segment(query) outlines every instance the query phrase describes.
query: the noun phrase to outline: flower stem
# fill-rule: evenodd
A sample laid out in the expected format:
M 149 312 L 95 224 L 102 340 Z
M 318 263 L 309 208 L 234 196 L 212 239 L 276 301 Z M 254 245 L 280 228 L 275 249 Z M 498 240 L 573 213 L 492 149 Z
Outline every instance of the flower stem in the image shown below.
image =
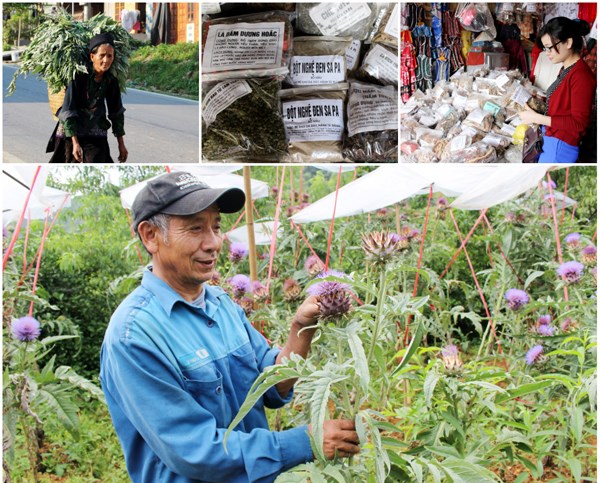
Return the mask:
M 379 291 L 377 301 L 374 330 L 368 355 L 367 362 L 368 367 L 371 361 L 378 341 L 381 322 L 381 316 L 383 308 L 385 296 L 387 288 L 387 281 L 386 272 L 387 264 L 381 270 L 379 286 Z
M 482 337 L 481 344 L 477 354 L 477 360 L 479 360 L 482 351 L 485 345 L 486 339 L 491 329 L 491 325 L 494 322 L 490 319 Z M 496 317 L 500 310 L 500 306 L 502 302 L 502 294 L 504 294 L 506 286 L 503 283 L 501 290 L 498 294 L 497 304 L 494 311 L 492 315 Z M 487 354 L 487 349 L 486 352 Z

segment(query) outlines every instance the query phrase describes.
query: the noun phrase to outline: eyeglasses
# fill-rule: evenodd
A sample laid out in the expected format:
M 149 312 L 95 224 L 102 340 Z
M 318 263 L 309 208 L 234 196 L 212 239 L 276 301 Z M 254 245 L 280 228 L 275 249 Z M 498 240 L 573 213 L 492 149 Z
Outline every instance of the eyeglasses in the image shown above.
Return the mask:
M 564 41 L 559 41 L 554 44 L 553 44 L 549 47 L 544 46 L 543 49 L 544 52 L 549 52 L 553 49 L 558 45 Z

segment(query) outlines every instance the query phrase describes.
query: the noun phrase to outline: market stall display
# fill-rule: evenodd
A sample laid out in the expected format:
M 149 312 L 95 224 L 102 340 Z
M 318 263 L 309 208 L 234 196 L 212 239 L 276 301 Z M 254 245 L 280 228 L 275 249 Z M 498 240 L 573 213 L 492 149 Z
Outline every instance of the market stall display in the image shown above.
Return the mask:
M 458 162 L 463 163 L 514 162 L 538 162 L 531 149 L 541 150 L 540 143 L 544 132 L 534 123 L 529 124 L 520 117 L 525 110 L 540 114 L 540 128 L 544 117 L 549 120 L 550 86 L 557 78 L 562 64 L 556 67 L 546 55 L 547 50 L 533 44 L 545 23 L 560 14 L 554 5 L 536 4 L 491 4 L 469 3 L 457 4 L 415 3 L 402 5 L 400 45 L 401 59 L 401 110 L 400 161 L 410 163 Z M 597 14 L 584 7 L 579 14 L 594 23 Z M 585 50 L 580 56 L 588 62 L 590 57 Z
M 214 162 L 398 162 L 398 110 L 397 97 L 398 71 L 399 5 L 392 3 L 225 4 L 209 4 L 203 10 L 202 54 L 202 160 Z M 372 89 L 373 95 L 363 94 L 364 99 L 354 101 L 352 113 L 348 112 L 348 94 L 357 83 Z

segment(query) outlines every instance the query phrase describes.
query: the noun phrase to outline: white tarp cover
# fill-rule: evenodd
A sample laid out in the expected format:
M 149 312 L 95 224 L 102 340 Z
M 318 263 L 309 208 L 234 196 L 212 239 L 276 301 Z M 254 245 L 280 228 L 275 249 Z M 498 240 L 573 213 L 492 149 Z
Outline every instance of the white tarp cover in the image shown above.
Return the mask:
M 2 168 L 3 172 L 2 181 L 2 190 L 3 196 L 2 213 L 3 225 L 18 219 L 21 214 L 37 169 L 37 165 L 10 165 L 4 164 Z M 33 219 L 42 219 L 46 217 L 46 210 L 50 209 L 52 214 L 62 206 L 67 207 L 71 205 L 71 197 L 70 193 L 47 186 L 46 181 L 48 174 L 48 167 L 42 166 L 32 192 L 24 218 Z
M 258 222 L 254 223 L 255 245 L 270 245 L 274 226 L 274 221 L 266 221 L 262 222 Z M 248 228 L 246 224 L 235 229 L 227 234 L 227 238 L 232 242 L 237 242 L 245 244 L 247 246 L 249 245 L 248 232 Z M 283 235 L 283 228 L 280 220 L 278 227 L 278 236 Z
M 549 167 L 537 164 L 527 165 L 514 165 L 509 164 L 497 166 L 493 173 L 490 173 L 487 178 L 481 179 L 479 183 L 471 189 L 465 192 L 451 203 L 451 207 L 467 210 L 478 210 L 491 207 L 506 201 L 511 200 L 530 189 L 535 187 L 544 177 Z
M 337 206 L 335 212 L 336 218 L 355 215 L 373 211 L 383 207 L 391 205 L 415 194 L 428 183 L 425 178 L 411 170 L 405 170 L 398 166 L 382 166 L 377 169 L 355 180 L 340 188 L 338 192 Z M 304 223 L 332 218 L 335 200 L 335 191 L 308 206 L 291 217 L 295 223 Z
M 429 186 L 433 183 L 433 190 L 449 196 L 458 196 L 451 206 L 462 209 L 477 210 L 490 207 L 516 197 L 533 187 L 544 177 L 546 172 L 552 166 L 536 165 L 527 166 L 523 165 L 447 165 L 437 164 L 433 166 L 383 166 L 340 188 L 337 201 L 336 218 L 370 212 L 399 202 L 412 196 L 429 192 Z M 336 193 L 331 193 L 290 217 L 296 224 L 331 219 Z
M 205 166 L 207 167 L 188 167 L 180 170 L 192 173 L 208 184 L 212 188 L 227 188 L 236 187 L 244 190 L 244 180 L 242 176 L 217 170 L 211 171 L 211 168 L 221 168 L 217 167 Z M 148 180 L 144 181 L 128 187 L 120 191 L 121 204 L 125 209 L 130 209 L 136 196 L 146 184 Z M 255 199 L 269 197 L 269 187 L 267 183 L 252 178 L 251 182 L 252 198 Z M 173 169 L 172 172 L 179 171 L 179 169 Z M 230 172 L 233 168 L 228 168 Z

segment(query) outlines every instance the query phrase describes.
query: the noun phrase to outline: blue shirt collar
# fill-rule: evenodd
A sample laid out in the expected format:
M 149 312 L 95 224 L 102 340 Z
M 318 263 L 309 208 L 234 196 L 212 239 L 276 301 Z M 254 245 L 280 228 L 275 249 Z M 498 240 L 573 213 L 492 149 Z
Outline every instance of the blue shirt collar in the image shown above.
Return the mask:
M 184 304 L 197 310 L 202 310 L 195 307 L 184 299 L 184 298 L 162 279 L 153 274 L 151 270 L 148 268 L 144 271 L 141 286 L 152 293 L 165 312 L 170 316 L 175 304 L 179 302 Z M 219 298 L 227 294 L 221 287 L 204 284 L 206 307 L 205 312 L 211 318 L 217 310 L 220 304 Z

